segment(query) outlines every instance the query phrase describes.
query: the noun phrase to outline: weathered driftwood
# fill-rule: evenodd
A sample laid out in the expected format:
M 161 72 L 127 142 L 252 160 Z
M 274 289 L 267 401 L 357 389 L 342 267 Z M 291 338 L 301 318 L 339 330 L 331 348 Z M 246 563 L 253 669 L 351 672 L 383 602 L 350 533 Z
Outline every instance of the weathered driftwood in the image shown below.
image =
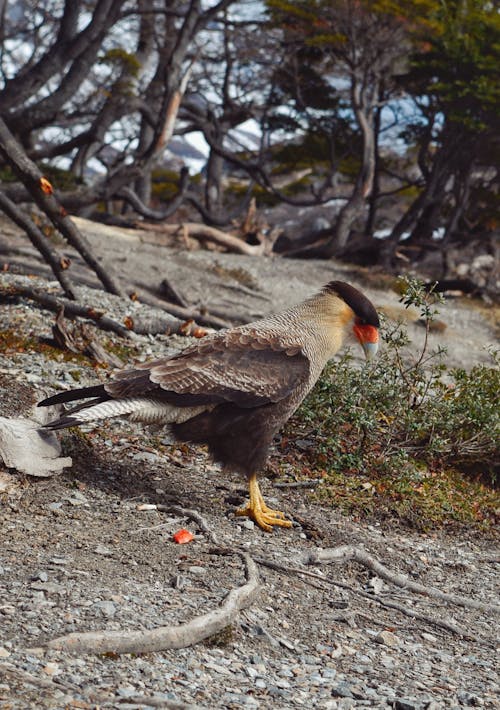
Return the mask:
M 58 348 L 78 354 L 82 354 L 99 363 L 110 365 L 114 367 L 119 367 L 123 365 L 122 361 L 115 355 L 107 350 L 99 341 L 86 323 L 82 323 L 72 326 L 64 317 L 64 305 L 58 313 L 52 327 L 53 340 Z

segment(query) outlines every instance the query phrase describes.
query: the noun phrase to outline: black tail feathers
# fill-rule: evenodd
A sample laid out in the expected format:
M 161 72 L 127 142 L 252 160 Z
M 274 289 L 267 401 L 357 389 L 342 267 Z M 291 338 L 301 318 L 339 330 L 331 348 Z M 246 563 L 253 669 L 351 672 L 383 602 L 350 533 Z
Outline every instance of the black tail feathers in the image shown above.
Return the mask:
M 106 392 L 103 385 L 97 385 L 88 387 L 61 392 L 45 399 L 39 402 L 36 406 L 47 406 L 75 401 L 90 398 L 98 398 L 104 401 L 110 398 Z

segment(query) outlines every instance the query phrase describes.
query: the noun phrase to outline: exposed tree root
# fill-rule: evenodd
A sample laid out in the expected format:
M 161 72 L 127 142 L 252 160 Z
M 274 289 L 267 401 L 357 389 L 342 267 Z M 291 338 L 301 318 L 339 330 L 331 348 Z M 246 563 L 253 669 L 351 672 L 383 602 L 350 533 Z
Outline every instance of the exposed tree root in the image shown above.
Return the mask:
M 343 563 L 350 561 L 355 561 L 369 569 L 381 578 L 395 585 L 419 594 L 456 605 L 469 608 L 499 614 L 500 606 L 445 592 L 435 588 L 426 586 L 413 581 L 406 576 L 388 569 L 362 548 L 351 546 L 338 546 L 340 547 L 325 550 L 317 549 L 309 551 L 301 560 L 304 564 L 320 564 Z
M 286 574 L 300 576 L 308 584 L 318 589 L 325 590 L 326 586 L 333 585 L 384 607 L 394 609 L 407 616 L 453 633 L 467 639 L 490 644 L 487 639 L 483 639 L 451 621 L 442 617 L 438 618 L 418 611 L 413 607 L 407 607 L 399 603 L 377 596 L 334 579 L 324 577 L 317 573 L 298 567 L 281 564 L 271 560 L 256 558 L 255 560 L 258 564 Z M 312 555 L 317 551 L 311 551 Z
M 230 624 L 234 623 L 240 611 L 250 606 L 256 598 L 259 588 L 259 576 L 256 564 L 248 555 L 237 553 L 244 559 L 247 580 L 245 584 L 231 591 L 220 608 L 197 617 L 187 623 L 176 626 L 160 627 L 154 630 L 71 633 L 48 642 L 48 648 L 77 653 L 132 653 L 139 654 L 171 649 L 177 649 L 191 646 L 221 631 Z M 227 550 L 220 553 L 227 554 Z

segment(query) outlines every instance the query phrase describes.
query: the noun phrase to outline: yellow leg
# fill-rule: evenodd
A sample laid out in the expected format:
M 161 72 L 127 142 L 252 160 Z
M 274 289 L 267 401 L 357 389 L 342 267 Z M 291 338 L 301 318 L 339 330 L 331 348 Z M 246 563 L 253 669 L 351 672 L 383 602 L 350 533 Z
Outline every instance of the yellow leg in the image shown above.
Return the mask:
M 286 519 L 284 513 L 280 511 L 271 509 L 266 505 L 262 496 L 258 483 L 256 474 L 252 474 L 249 480 L 249 493 L 250 499 L 249 504 L 245 507 L 236 511 L 236 515 L 246 516 L 250 518 L 260 527 L 267 532 L 271 532 L 273 526 L 292 527 L 292 522 Z

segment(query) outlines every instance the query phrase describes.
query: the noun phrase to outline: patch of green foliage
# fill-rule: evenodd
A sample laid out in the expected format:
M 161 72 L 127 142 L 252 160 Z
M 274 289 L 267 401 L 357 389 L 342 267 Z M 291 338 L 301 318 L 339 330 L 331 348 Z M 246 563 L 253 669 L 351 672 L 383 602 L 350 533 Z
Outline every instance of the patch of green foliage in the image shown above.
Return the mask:
M 271 207 L 280 204 L 280 198 L 259 185 L 253 185 L 251 192 L 252 197 L 255 197 L 258 207 Z M 232 196 L 236 197 L 240 199 L 246 196 L 248 192 L 248 185 L 242 182 L 240 183 L 231 182 L 226 188 L 226 196 L 230 198 Z
M 33 336 L 25 336 L 12 329 L 5 329 L 0 332 L 0 353 L 7 355 L 18 353 L 27 353 L 34 352 L 43 353 L 47 358 L 60 361 L 71 362 L 80 365 L 84 365 L 93 362 L 86 356 L 79 353 L 74 353 L 68 350 L 62 350 L 40 339 Z
M 152 175 L 152 186 L 151 184 L 152 195 L 156 198 L 162 201 L 167 202 L 171 201 L 179 192 L 179 173 L 175 171 L 162 168 L 154 168 Z
M 493 352 L 491 366 L 477 365 L 469 371 L 448 368 L 443 361 L 444 350 L 428 353 L 427 337 L 436 314 L 437 296 L 424 290 L 420 282 L 407 279 L 401 300 L 406 307 L 417 307 L 426 326 L 425 344 L 413 358 L 402 352 L 409 342 L 402 323 L 382 326 L 385 349 L 376 361 L 358 369 L 350 365 L 350 355 L 328 366 L 316 387 L 290 422 L 286 434 L 292 447 L 294 438 L 307 442 L 306 453 L 300 456 L 307 475 L 324 480 L 317 493 L 322 499 L 329 498 L 349 513 L 398 518 L 423 529 L 454 522 L 491 526 L 499 511 L 498 500 L 494 486 L 500 446 L 500 376 L 497 353 Z

